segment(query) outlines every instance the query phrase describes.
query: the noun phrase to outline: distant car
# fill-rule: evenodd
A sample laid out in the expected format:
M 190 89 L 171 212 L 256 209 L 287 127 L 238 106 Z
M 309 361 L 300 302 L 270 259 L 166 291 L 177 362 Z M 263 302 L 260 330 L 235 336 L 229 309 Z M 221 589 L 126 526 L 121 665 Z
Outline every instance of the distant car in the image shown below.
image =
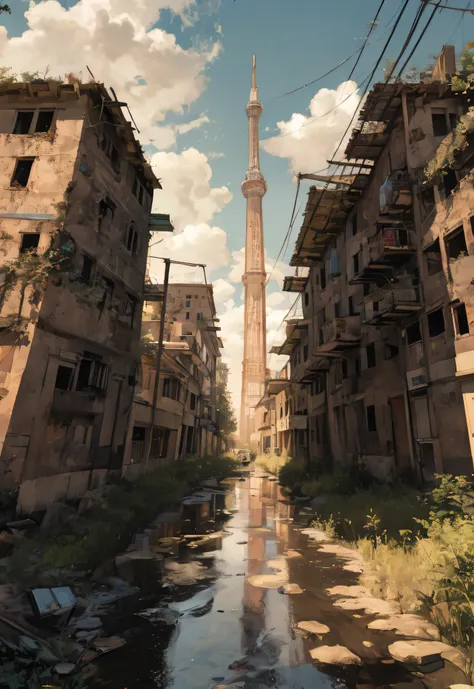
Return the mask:
M 240 450 L 239 449 L 237 456 L 239 460 L 240 460 L 242 464 L 246 464 L 250 463 L 251 459 L 251 455 L 249 450 L 244 449 Z

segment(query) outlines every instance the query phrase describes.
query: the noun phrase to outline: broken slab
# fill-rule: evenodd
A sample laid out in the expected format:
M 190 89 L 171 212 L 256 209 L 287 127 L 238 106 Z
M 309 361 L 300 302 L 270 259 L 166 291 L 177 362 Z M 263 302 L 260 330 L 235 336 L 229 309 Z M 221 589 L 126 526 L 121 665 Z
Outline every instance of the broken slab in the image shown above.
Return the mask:
M 417 615 L 411 614 L 397 614 L 386 618 L 376 619 L 368 624 L 369 629 L 384 631 L 395 631 L 396 635 L 411 637 L 416 637 L 422 639 L 439 640 L 439 632 L 435 625 Z
M 356 573 L 363 573 L 363 560 L 360 554 L 356 550 L 337 544 L 325 544 L 320 548 L 320 552 L 324 553 L 333 554 L 339 559 L 345 560 L 347 562 L 343 567 L 344 570 Z
M 349 611 L 360 610 L 364 610 L 365 614 L 370 615 L 392 615 L 396 614 L 396 609 L 393 603 L 369 596 L 353 598 L 344 598 L 339 600 L 334 603 L 335 606 Z
M 345 647 L 338 645 L 334 646 L 324 646 L 310 650 L 310 654 L 312 659 L 318 662 L 325 664 L 356 665 L 361 665 L 362 663 L 360 658 Z
M 283 557 L 290 559 L 299 558 L 303 557 L 302 554 L 295 550 L 287 550 L 283 555 Z
M 439 641 L 411 640 L 404 640 L 395 642 L 388 647 L 389 654 L 397 661 L 403 664 L 414 665 L 419 666 L 422 671 L 424 666 L 428 666 L 439 663 L 443 664 L 442 653 L 454 650 L 451 646 Z
M 330 632 L 330 628 L 326 625 L 315 621 L 301 621 L 296 625 L 296 629 L 316 635 L 322 635 L 326 634 Z
M 363 586 L 357 585 L 350 586 L 342 585 L 339 585 L 326 589 L 326 593 L 331 596 L 341 596 L 347 598 L 371 597 L 370 590 Z
M 305 591 L 298 584 L 294 583 L 288 583 L 283 585 L 278 588 L 279 593 L 290 595 L 302 594 Z
M 330 540 L 325 533 L 321 530 L 312 527 L 310 528 L 301 529 L 301 533 L 309 537 L 309 539 L 318 542 L 324 542 Z

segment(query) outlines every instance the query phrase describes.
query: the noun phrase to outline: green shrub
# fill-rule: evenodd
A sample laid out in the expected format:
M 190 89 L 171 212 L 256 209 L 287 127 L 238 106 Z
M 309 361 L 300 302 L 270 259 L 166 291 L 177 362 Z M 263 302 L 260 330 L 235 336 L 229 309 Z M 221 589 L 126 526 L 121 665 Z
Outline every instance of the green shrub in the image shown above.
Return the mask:
M 293 493 L 297 494 L 301 493 L 302 485 L 307 482 L 310 477 L 304 468 L 303 463 L 298 460 L 291 459 L 281 466 L 278 472 L 278 477 L 280 485 L 290 489 Z

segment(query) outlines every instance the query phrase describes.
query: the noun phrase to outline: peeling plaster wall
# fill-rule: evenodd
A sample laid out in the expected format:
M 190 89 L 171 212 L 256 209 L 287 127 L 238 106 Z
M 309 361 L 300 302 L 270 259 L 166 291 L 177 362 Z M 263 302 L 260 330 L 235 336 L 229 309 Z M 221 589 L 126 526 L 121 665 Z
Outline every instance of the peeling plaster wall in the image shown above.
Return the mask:
M 43 508 L 54 499 L 78 498 L 88 489 L 101 483 L 110 472 L 121 472 L 127 424 L 130 412 L 138 350 L 148 238 L 148 222 L 151 198 L 140 205 L 132 193 L 131 166 L 126 162 L 123 144 L 114 141 L 120 152 L 121 170 L 115 173 L 108 157 L 98 146 L 99 129 L 88 124 L 94 121 L 89 97 L 82 95 L 49 102 L 25 98 L 17 103 L 0 98 L 0 132 L 12 132 L 16 108 L 57 108 L 57 116 L 51 133 L 38 135 L 0 134 L 0 143 L 9 156 L 0 158 L 0 178 L 5 189 L 9 185 L 16 156 L 36 156 L 26 190 L 5 191 L 0 197 L 0 212 L 62 214 L 65 200 L 70 204 L 64 228 L 72 239 L 75 249 L 73 256 L 49 281 L 34 324 L 30 325 L 23 344 L 15 347 L 13 357 L 7 352 L 11 366 L 6 394 L 0 401 L 0 439 L 4 441 L 0 462 L 5 485 L 21 485 L 17 509 L 24 511 Z M 107 383 L 103 392 L 79 392 L 54 390 L 58 366 L 77 366 L 85 352 L 107 365 Z M 49 235 L 57 228 L 54 222 L 0 220 L 0 229 L 15 235 L 7 256 L 17 256 L 21 231 L 42 232 L 39 251 L 49 245 Z M 96 273 L 113 283 L 114 305 L 110 297 L 79 280 L 84 255 L 94 260 Z M 107 196 L 117 206 L 112 221 L 108 218 L 98 227 L 99 202 Z M 138 232 L 137 253 L 133 256 L 124 247 L 124 234 L 132 221 Z M 3 306 L 0 317 L 18 304 L 18 294 L 13 293 Z M 123 304 L 127 294 L 135 300 L 135 315 L 126 314 Z

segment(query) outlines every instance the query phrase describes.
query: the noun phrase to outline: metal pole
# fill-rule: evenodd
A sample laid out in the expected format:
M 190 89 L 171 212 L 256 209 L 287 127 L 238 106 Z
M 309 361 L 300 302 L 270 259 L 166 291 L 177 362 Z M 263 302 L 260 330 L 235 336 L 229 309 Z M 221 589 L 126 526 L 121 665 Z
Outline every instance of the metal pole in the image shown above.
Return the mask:
M 147 472 L 151 448 L 153 431 L 155 425 L 156 415 L 156 408 L 158 396 L 159 382 L 161 370 L 161 365 L 163 350 L 164 331 L 169 278 L 171 259 L 164 257 L 165 265 L 164 286 L 162 307 L 161 312 L 160 328 L 157 355 L 156 354 L 155 377 L 153 393 L 151 427 L 148 437 L 145 455 L 145 475 Z

